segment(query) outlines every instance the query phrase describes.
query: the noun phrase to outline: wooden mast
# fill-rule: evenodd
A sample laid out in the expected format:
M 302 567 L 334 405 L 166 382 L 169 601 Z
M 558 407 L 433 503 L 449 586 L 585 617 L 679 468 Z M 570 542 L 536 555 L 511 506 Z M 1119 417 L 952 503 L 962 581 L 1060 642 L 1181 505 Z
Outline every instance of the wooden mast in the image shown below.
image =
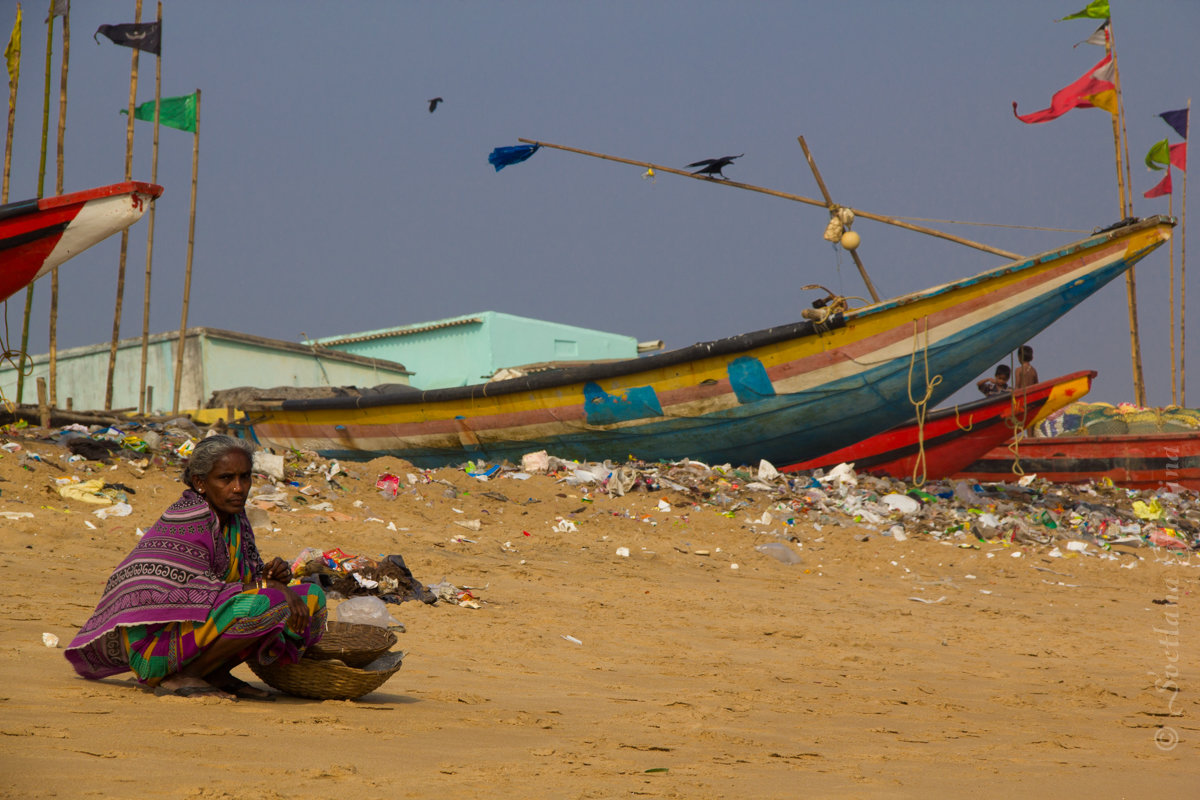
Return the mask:
M 743 189 L 810 205 L 827 208 L 826 202 L 794 194 L 729 180 L 719 179 L 657 164 L 624 158 L 538 140 L 519 138 L 519 142 L 551 148 L 630 165 L 670 173 L 719 185 Z M 869 219 L 947 240 L 1012 260 L 1020 260 L 1023 256 L 939 231 L 910 223 L 894 218 L 844 206 L 853 212 L 855 216 Z
M 1184 174 L 1181 204 L 1180 226 L 1181 260 L 1180 282 L 1181 286 L 1180 319 L 1180 404 L 1186 407 L 1185 349 L 1186 335 L 1185 321 L 1186 307 L 1186 202 L 1187 172 L 1185 168 Z M 1190 115 L 1191 97 L 1187 104 L 1187 126 L 1185 130 L 1190 132 Z
M 155 224 L 156 200 L 152 197 L 149 201 L 148 227 L 144 289 L 140 374 L 138 401 L 138 413 L 149 413 L 146 388 L 147 378 L 148 344 L 151 295 L 151 279 Z M 156 59 L 155 105 L 152 151 L 151 184 L 157 184 L 161 102 L 162 60 L 161 47 Z M 157 21 L 161 33 L 162 23 L 162 4 L 159 0 L 157 7 Z
M 64 190 L 64 179 L 65 163 L 64 154 L 69 58 L 70 28 L 69 23 L 70 7 L 69 0 L 62 14 L 62 37 L 63 49 L 60 70 L 60 84 L 59 113 L 57 131 L 56 174 L 56 195 L 62 195 Z M 51 293 L 49 321 L 48 406 L 54 408 L 57 402 L 57 324 L 59 293 L 59 267 L 54 267 L 51 272 Z M 54 3 L 51 2 L 51 15 L 54 10 Z
M 201 90 L 195 89 L 195 117 L 189 227 L 184 286 L 182 303 L 181 322 L 177 345 L 174 375 L 172 414 L 178 414 L 180 406 L 180 399 L 190 293 L 193 257 L 198 173 L 198 154 Z
M 1132 202 L 1127 196 L 1121 147 L 1120 115 L 1123 104 L 1119 70 L 1113 42 L 1114 38 L 1111 16 L 1109 22 L 1109 34 L 1106 38 L 1106 54 L 1112 58 L 1114 77 L 1114 88 L 1117 104 L 1117 113 L 1111 115 L 1121 215 L 1122 219 L 1132 215 Z M 1132 373 L 1135 395 L 1135 402 L 1140 406 L 1145 406 L 1146 398 L 1141 354 L 1139 328 L 1137 314 L 1137 299 L 1135 267 L 1131 266 L 1125 273 L 1127 293 Z
M 44 195 L 44 183 L 48 137 L 50 86 L 52 63 L 53 29 L 54 25 L 53 0 L 50 0 L 50 14 L 47 23 L 47 34 L 43 105 L 43 118 L 37 196 L 40 200 Z M 19 405 L 22 401 L 32 306 L 34 285 L 32 281 L 26 288 L 25 302 L 20 351 L 18 358 L 18 369 L 16 393 L 16 401 Z
M 129 233 L 126 227 L 121 233 L 117 282 L 112 335 L 106 381 L 104 410 L 112 410 L 113 404 L 114 378 L 122 312 Z M 132 157 L 138 76 L 139 56 L 140 50 L 133 46 L 132 55 L 126 138 L 125 169 L 125 181 L 132 180 Z M 136 0 L 135 24 L 140 23 L 142 16 L 142 0 Z
M 814 160 L 803 136 L 799 136 L 798 140 L 805 154 L 808 163 L 812 171 L 828 207 L 831 212 L 836 208 L 831 196 L 819 172 Z M 878 303 L 880 298 L 874 287 L 856 250 L 851 248 L 849 251 L 874 302 Z

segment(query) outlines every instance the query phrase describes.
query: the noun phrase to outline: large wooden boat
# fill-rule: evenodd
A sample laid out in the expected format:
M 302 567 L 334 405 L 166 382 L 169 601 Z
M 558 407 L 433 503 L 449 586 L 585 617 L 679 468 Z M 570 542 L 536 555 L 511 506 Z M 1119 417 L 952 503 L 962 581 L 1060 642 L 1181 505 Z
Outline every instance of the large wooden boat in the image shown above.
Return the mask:
M 895 426 L 910 417 L 909 386 L 939 376 L 928 402 L 935 406 L 1168 240 L 1175 220 L 1157 217 L 1125 222 L 1058 249 L 1010 263 L 975 276 L 851 310 L 842 298 L 827 298 L 811 319 L 637 359 L 569 368 L 476 385 L 425 391 L 401 388 L 363 395 L 248 405 L 252 434 L 267 447 L 309 449 L 327 457 L 362 460 L 388 454 L 422 466 L 456 464 L 469 460 L 519 460 L 524 453 L 543 449 L 564 458 L 673 460 L 687 457 L 713 463 L 789 464 L 843 447 Z
M 1118 486 L 1135 489 L 1157 489 L 1172 483 L 1200 491 L 1200 431 L 1172 433 L 1037 437 L 1027 436 L 994 448 L 960 471 L 956 477 L 989 482 L 1015 481 L 1021 474 L 1033 474 L 1052 482 L 1069 484 L 1110 480 Z
M 6 299 L 30 283 L 89 247 L 130 226 L 142 216 L 150 200 L 161 195 L 163 188 L 157 185 L 130 181 L 59 196 L 8 203 L 0 206 L 0 301 Z
M 905 479 L 920 477 L 931 480 L 941 479 L 963 470 L 993 448 L 1036 425 L 1048 415 L 1086 395 L 1097 372 L 1080 371 L 1008 393 L 932 412 L 919 424 L 914 420 L 822 456 L 782 467 L 778 471 L 791 472 L 831 467 L 843 463 L 852 463 L 856 471 Z

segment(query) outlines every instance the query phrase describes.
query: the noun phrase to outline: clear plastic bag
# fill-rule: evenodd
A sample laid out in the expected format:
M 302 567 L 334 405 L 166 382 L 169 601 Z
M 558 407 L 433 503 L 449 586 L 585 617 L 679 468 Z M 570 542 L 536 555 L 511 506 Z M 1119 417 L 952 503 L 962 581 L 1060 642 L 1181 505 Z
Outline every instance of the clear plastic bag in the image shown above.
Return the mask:
M 348 623 L 373 625 L 386 628 L 396 623 L 388 611 L 385 603 L 380 598 L 373 596 L 357 596 L 344 601 L 337 606 L 336 613 L 338 621 Z

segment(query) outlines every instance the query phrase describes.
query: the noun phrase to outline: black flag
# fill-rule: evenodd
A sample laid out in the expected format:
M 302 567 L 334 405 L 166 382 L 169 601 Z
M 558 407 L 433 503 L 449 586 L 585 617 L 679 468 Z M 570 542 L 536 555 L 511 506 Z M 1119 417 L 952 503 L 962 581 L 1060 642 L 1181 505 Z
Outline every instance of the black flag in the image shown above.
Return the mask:
M 106 24 L 100 25 L 93 37 L 95 40 L 96 34 L 103 34 L 115 44 L 149 52 L 160 56 L 161 38 L 160 23 L 156 21 L 151 23 L 134 23 L 111 25 Z

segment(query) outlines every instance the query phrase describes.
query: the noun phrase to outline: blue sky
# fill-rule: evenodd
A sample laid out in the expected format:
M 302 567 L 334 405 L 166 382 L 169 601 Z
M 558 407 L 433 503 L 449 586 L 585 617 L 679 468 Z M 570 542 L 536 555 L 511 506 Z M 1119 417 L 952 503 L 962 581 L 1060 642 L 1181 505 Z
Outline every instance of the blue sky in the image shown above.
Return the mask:
M 794 321 L 814 296 L 799 287 L 815 282 L 849 295 L 865 295 L 853 262 L 820 238 L 828 218 L 822 209 L 667 175 L 646 182 L 639 169 L 547 149 L 497 174 L 485 160 L 491 148 L 533 138 L 676 167 L 704 158 L 745 153 L 726 173 L 731 179 L 812 197 L 820 195 L 795 137 L 804 135 L 836 201 L 881 215 L 1067 229 L 1056 231 L 927 224 L 1013 252 L 1037 254 L 1120 219 L 1109 116 L 1090 108 L 1032 127 L 1013 119 L 1011 103 L 1032 112 L 1099 61 L 1103 50 L 1079 43 L 1097 27 L 1095 21 L 1052 22 L 1084 6 L 1084 0 L 764 2 L 363 2 L 164 0 L 163 96 L 202 90 L 194 275 L 189 323 L 296 341 L 491 310 L 663 340 L 672 348 Z M 1151 143 L 1175 135 L 1156 115 L 1186 105 L 1200 77 L 1200 2 L 1112 0 L 1114 32 L 1126 104 L 1136 216 L 1167 213 L 1167 200 L 1141 198 L 1158 179 L 1141 162 Z M 135 0 L 77 0 L 72 11 L 65 165 L 66 192 L 122 180 L 130 50 L 91 37 L 99 25 L 134 21 Z M 1132 401 L 1124 282 L 1117 282 L 1032 339 L 1042 378 L 1088 367 L 1100 371 L 1092 400 Z M 893 296 L 969 275 L 1001 263 L 995 256 L 861 219 L 859 252 L 881 295 Z M 161 134 L 151 332 L 178 329 L 186 248 L 193 137 L 165 128 Z M 63 266 L 59 348 L 107 342 L 111 334 L 119 236 Z M 36 196 L 47 2 L 23 4 L 26 19 L 10 201 Z M 1170 402 L 1168 250 L 1164 247 L 1137 269 L 1148 399 L 1153 405 Z M 147 222 L 132 228 L 122 337 L 140 336 Z M 49 282 L 37 284 L 30 352 L 47 350 Z M 151 125 L 137 124 L 134 179 L 150 180 Z M 154 59 L 142 56 L 138 102 L 153 99 Z M 18 342 L 22 294 L 9 302 L 7 343 Z M 1200 342 L 1200 305 L 1190 315 L 1188 342 Z M 57 98 L 60 31 L 56 25 L 52 98 Z M 53 104 L 47 193 L 54 193 Z M 4 31 L 10 29 L 15 3 L 0 0 Z M 1189 405 L 1200 405 L 1200 382 L 1191 378 Z M 432 115 L 427 99 L 446 98 Z

